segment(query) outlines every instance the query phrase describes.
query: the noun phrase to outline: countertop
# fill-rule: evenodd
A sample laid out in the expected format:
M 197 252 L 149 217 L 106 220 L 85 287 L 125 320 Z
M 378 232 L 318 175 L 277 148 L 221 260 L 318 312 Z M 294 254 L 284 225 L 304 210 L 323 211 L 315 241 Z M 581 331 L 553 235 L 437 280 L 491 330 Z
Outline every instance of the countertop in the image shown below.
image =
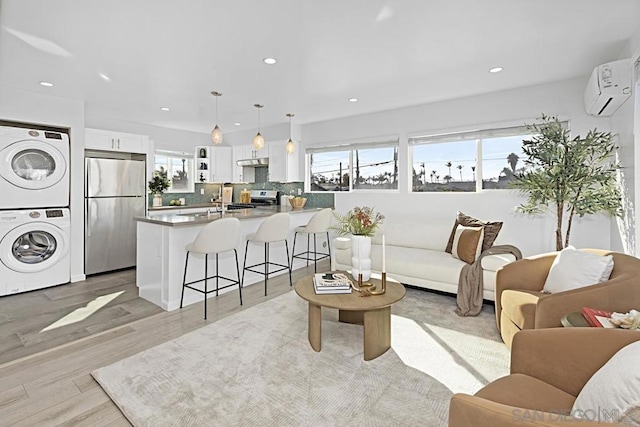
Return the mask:
M 170 214 L 153 216 L 135 217 L 135 221 L 146 222 L 166 226 L 187 226 L 202 225 L 220 219 L 221 215 L 215 212 L 210 215 L 206 215 L 206 207 L 202 213 L 180 214 Z M 268 217 L 276 213 L 285 212 L 292 214 L 316 212 L 326 208 L 313 208 L 313 207 L 297 209 L 281 206 L 275 206 L 273 207 L 261 207 L 257 208 L 226 211 L 223 217 L 234 217 L 240 220 L 262 218 Z M 188 207 L 194 207 L 193 204 Z M 212 207 L 208 204 L 207 207 Z
M 221 204 L 220 202 L 212 202 L 208 203 L 193 204 L 185 205 L 167 205 L 156 207 L 149 207 L 148 210 L 151 211 L 157 211 L 166 210 L 168 211 L 176 209 L 202 208 L 206 209 L 207 208 L 211 208 Z

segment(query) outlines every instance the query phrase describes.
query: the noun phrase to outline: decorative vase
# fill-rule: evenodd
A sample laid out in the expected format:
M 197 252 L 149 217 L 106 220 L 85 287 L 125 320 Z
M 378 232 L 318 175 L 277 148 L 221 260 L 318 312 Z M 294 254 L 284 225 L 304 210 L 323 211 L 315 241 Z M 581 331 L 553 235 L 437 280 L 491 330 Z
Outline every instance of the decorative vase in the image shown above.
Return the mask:
M 351 239 L 352 255 L 351 261 L 352 263 L 352 275 L 354 280 L 358 280 L 358 275 L 362 272 L 362 281 L 368 281 L 371 276 L 371 237 L 362 235 L 352 235 Z
M 155 207 L 161 207 L 162 205 L 162 195 L 157 193 L 153 195 L 153 199 L 152 206 Z

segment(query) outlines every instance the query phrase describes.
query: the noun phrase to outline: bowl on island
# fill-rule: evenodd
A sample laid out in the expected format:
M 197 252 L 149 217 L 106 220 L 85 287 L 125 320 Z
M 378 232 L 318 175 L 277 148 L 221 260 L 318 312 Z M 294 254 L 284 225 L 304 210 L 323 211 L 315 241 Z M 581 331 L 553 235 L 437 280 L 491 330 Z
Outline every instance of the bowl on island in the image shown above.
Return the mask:
M 289 198 L 289 202 L 291 205 L 293 209 L 299 209 L 303 208 L 307 200 L 306 198 L 302 197 L 296 197 L 292 198 Z

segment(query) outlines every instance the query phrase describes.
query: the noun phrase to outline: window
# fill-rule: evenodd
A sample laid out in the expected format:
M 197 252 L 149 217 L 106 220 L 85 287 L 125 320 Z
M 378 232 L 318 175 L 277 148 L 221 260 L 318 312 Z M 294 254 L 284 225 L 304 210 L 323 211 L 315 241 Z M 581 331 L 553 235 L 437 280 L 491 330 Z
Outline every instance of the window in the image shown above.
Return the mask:
M 166 192 L 181 193 L 185 193 L 194 192 L 194 175 L 193 160 L 192 156 L 182 153 L 160 152 L 156 152 L 154 157 L 155 165 L 154 170 L 160 174 L 165 176 L 170 179 L 171 185 Z
M 532 133 L 526 126 L 515 127 L 411 138 L 409 140 L 413 170 L 413 192 L 472 192 L 482 189 L 507 189 L 517 173 L 524 170 L 524 154 L 522 150 L 522 141 L 531 137 Z M 481 162 L 477 159 L 481 153 Z
M 398 140 L 386 140 L 382 142 L 375 142 L 352 144 L 337 147 L 315 148 L 307 149 L 308 179 L 309 184 L 306 191 L 330 191 L 335 192 L 342 191 L 377 190 L 398 189 Z

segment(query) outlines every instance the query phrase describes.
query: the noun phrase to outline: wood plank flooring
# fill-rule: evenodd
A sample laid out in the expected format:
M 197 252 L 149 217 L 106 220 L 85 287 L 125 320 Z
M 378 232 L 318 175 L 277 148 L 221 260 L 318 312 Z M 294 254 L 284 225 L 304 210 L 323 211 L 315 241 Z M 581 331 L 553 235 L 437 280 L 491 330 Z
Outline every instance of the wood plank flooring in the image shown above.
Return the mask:
M 197 303 L 180 310 L 147 315 L 136 320 L 129 320 L 121 324 L 109 323 L 110 330 L 100 329 L 100 324 L 94 324 L 96 332 L 28 356 L 0 365 L 0 425 L 35 426 L 126 426 L 130 425 L 116 406 L 90 375 L 93 370 L 175 338 L 220 319 L 291 291 L 287 274 L 268 279 L 268 296 L 264 296 L 263 282 L 243 288 L 244 306 L 239 306 L 236 289 L 210 300 L 208 304 L 208 321 L 203 319 L 202 303 Z M 23 310 L 31 306 L 44 307 L 48 302 L 77 297 L 69 288 L 48 294 L 24 295 L 26 299 L 20 302 Z M 100 276 L 94 285 L 109 290 L 124 286 L 130 278 L 125 271 L 111 275 Z M 293 282 L 313 272 L 313 266 L 294 271 Z M 5 317 L 0 317 L 0 322 L 16 320 L 20 310 L 13 310 Z M 318 263 L 318 272 L 330 269 L 328 259 Z M 41 324 L 48 322 L 49 317 L 43 316 Z M 29 326 L 24 330 L 33 332 L 36 328 Z M 11 336 L 7 331 L 0 339 Z M 123 309 L 129 311 L 130 306 L 125 305 Z M 109 282 L 119 282 L 111 287 Z M 296 267 L 303 263 L 296 260 Z M 85 293 L 81 288 L 79 294 Z
M 135 270 L 131 269 L 109 274 L 94 276 L 85 281 L 43 289 L 21 294 L 0 297 L 0 364 L 5 363 L 49 349 L 162 312 L 161 308 L 139 297 L 135 281 Z

